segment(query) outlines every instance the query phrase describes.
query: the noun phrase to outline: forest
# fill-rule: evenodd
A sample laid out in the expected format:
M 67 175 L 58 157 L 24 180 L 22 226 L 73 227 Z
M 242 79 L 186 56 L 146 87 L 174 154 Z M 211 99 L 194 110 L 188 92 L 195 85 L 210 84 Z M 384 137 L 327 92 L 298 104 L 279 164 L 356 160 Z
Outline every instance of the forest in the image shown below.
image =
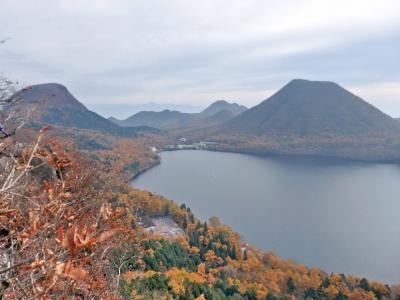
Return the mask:
M 352 0 L 320 1 L 227 1 L 141 1 L 119 0 L 85 1 L 49 0 L 0 0 L 0 300 L 389 300 L 400 300 L 400 262 L 396 251 L 400 248 L 398 214 L 400 143 L 400 1 L 391 0 L 367 1 Z M 132 179 L 158 164 L 168 165 L 160 151 L 190 150 L 204 150 L 205 158 L 189 157 L 178 161 L 190 171 L 184 173 L 177 162 L 170 165 L 184 177 L 178 180 L 170 170 L 161 173 L 161 187 L 171 188 L 174 181 L 184 196 L 174 193 L 174 199 L 144 189 Z M 227 152 L 222 164 L 215 163 L 206 151 Z M 229 152 L 239 153 L 245 163 L 234 163 Z M 198 166 L 204 166 L 208 173 L 202 173 Z M 234 180 L 219 172 L 226 171 Z
M 189 207 L 150 192 L 133 188 L 129 183 L 132 176 L 159 162 L 158 157 L 150 150 L 150 146 L 165 143 L 165 137 L 147 133 L 131 138 L 105 134 L 91 129 L 80 129 L 78 134 L 72 129 L 46 125 L 40 129 L 24 126 L 24 121 L 2 111 L 2 118 L 6 121 L 0 140 L 0 298 L 5 299 L 266 299 L 399 299 L 400 286 L 391 286 L 350 275 L 332 274 L 288 260 L 282 260 L 276 255 L 242 243 L 240 235 L 214 217 L 207 221 L 198 219 Z M 182 235 L 171 237 L 153 233 L 144 227 L 143 218 L 170 218 L 182 229 Z M 2 81 L 2 100 L 6 105 L 12 90 L 13 82 Z
M 0 278 L 2 282 L 1 294 L 3 299 L 43 299 L 64 298 L 85 299 L 89 298 L 112 299 L 399 299 L 398 287 L 342 274 L 328 274 L 324 271 L 281 259 L 274 254 L 241 244 L 240 236 L 214 217 L 206 222 L 197 219 L 190 208 L 149 192 L 135 189 L 105 170 L 101 160 L 93 160 L 86 153 L 74 151 L 71 144 L 58 140 L 50 134 L 51 128 L 44 128 L 36 136 L 32 144 L 28 144 L 17 153 L 14 137 L 2 138 L 1 177 L 1 206 L 0 211 L 1 243 Z M 140 226 L 139 220 L 144 216 L 155 217 L 163 216 L 171 218 L 183 229 L 185 234 L 172 239 L 150 233 Z

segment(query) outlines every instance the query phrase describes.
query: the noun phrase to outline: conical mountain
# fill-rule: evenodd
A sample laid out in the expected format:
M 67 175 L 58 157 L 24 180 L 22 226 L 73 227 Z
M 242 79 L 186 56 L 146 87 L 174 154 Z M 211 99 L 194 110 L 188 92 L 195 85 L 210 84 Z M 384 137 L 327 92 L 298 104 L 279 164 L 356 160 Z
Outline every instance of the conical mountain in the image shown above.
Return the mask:
M 223 130 L 245 134 L 284 136 L 317 136 L 321 135 L 350 136 L 364 136 L 374 134 L 396 134 L 400 132 L 400 124 L 393 119 L 359 97 L 351 93 L 335 83 L 322 81 L 313 81 L 297 79 L 290 82 L 271 97 L 224 124 Z

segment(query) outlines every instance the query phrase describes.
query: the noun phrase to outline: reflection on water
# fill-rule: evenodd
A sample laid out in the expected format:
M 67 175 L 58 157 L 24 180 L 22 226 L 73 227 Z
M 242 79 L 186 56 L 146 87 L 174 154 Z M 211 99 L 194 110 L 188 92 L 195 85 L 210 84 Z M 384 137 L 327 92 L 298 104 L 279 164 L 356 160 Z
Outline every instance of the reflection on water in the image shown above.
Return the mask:
M 134 185 L 154 192 L 188 205 L 202 220 L 215 215 L 239 232 L 251 243 L 266 250 L 274 251 L 284 258 L 290 258 L 310 266 L 320 267 L 329 272 L 339 272 L 383 280 L 390 283 L 400 283 L 400 257 L 398 253 L 400 246 L 400 171 L 399 165 L 381 164 L 371 164 L 319 158 L 259 157 L 240 154 L 199 151 L 162 152 L 162 163 L 134 180 Z

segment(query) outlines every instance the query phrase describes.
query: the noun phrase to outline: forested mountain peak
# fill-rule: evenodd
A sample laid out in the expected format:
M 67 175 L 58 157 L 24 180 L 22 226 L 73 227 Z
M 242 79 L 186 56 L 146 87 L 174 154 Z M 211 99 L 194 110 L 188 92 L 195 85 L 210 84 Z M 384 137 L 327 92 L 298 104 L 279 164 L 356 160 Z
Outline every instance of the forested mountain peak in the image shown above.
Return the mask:
M 225 130 L 262 135 L 267 134 L 275 134 L 309 136 L 322 135 L 365 135 L 381 133 L 387 134 L 400 133 L 400 126 L 396 121 L 359 97 L 346 90 L 334 82 L 324 81 L 314 81 L 299 79 L 294 79 L 269 98 L 233 119 L 224 126 Z

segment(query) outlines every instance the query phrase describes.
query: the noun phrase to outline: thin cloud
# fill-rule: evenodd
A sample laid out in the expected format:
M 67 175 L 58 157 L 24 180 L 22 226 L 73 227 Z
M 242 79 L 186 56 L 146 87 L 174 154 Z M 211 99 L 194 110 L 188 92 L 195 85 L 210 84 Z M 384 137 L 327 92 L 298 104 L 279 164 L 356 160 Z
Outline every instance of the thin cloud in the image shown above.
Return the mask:
M 398 1 L 263 1 L 206 0 L 202 2 L 149 0 L 130 1 L 126 0 L 101 0 L 95 1 L 57 0 L 20 1 L 2 0 L 0 12 L 0 40 L 5 37 L 13 38 L 0 48 L 0 69 L 3 74 L 30 84 L 45 82 L 59 82 L 66 85 L 81 101 L 94 107 L 98 103 L 143 103 L 149 101 L 184 103 L 203 106 L 216 99 L 226 97 L 250 106 L 266 98 L 269 94 L 293 78 L 304 77 L 308 78 L 339 81 L 344 86 L 365 86 L 392 81 L 400 81 L 399 61 L 393 53 L 400 51 L 396 37 L 400 36 L 400 5 Z M 389 106 L 382 105 L 391 115 L 400 115 L 400 103 Z M 377 89 L 373 95 L 371 90 L 365 94 L 366 98 L 374 98 L 378 106 L 381 98 Z M 381 95 L 395 103 L 398 95 Z M 366 48 L 376 52 L 368 55 Z
M 348 88 L 353 92 L 367 101 L 373 104 L 383 111 L 386 112 L 395 111 L 399 111 L 398 109 L 400 102 L 400 81 L 396 82 L 385 82 L 369 84 L 362 86 L 355 86 Z M 393 117 L 400 117 L 400 112 L 396 115 Z

